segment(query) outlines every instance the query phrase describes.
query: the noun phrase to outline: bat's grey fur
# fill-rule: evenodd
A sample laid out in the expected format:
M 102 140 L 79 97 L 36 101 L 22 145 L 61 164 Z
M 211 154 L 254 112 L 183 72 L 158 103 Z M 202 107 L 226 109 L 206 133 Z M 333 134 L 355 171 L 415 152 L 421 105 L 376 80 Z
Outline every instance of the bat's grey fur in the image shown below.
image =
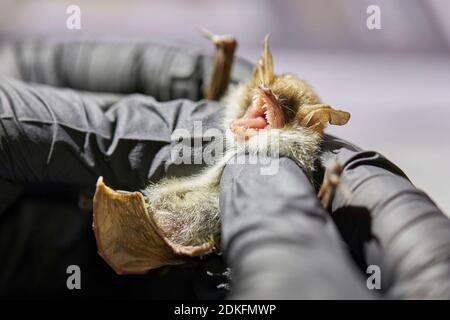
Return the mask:
M 226 138 L 226 151 L 224 156 L 214 165 L 206 169 L 200 174 L 191 177 L 163 179 L 161 182 L 151 185 L 143 191 L 148 201 L 149 211 L 170 240 L 181 245 L 195 245 L 203 243 L 212 235 L 217 236 L 220 232 L 220 220 L 218 188 L 223 169 L 228 161 L 235 155 L 240 153 L 259 154 L 268 154 L 267 149 L 275 149 L 272 143 L 277 143 L 277 148 L 280 156 L 288 156 L 297 162 L 307 173 L 311 173 L 314 161 L 318 152 L 321 135 L 317 132 L 301 126 L 294 121 L 279 129 L 264 130 L 266 135 L 255 135 L 245 142 L 237 140 L 233 132 L 229 129 L 231 121 L 242 116 L 249 105 L 242 104 L 248 91 L 248 84 L 242 84 L 237 87 L 229 90 L 231 92 L 223 100 L 225 111 L 224 121 L 223 125 Z M 266 143 L 261 143 L 261 139 L 266 139 Z

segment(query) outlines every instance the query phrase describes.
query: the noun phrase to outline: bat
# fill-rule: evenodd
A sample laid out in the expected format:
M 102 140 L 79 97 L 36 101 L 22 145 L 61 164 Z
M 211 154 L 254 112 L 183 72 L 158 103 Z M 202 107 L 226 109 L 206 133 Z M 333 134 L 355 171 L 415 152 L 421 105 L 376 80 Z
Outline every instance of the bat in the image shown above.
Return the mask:
M 227 147 L 222 159 L 199 174 L 190 177 L 176 178 L 164 178 L 160 182 L 151 184 L 141 192 L 114 191 L 105 185 L 100 176 L 93 202 L 93 225 L 99 253 L 117 273 L 142 273 L 157 267 L 184 263 L 193 257 L 197 257 L 219 250 L 220 233 L 219 184 L 223 169 L 228 161 L 239 153 L 267 154 L 267 150 L 276 146 L 280 156 L 291 157 L 310 177 L 314 167 L 314 162 L 318 156 L 320 143 L 327 125 L 344 125 L 350 120 L 350 114 L 323 103 L 315 92 L 306 82 L 291 74 L 276 74 L 269 44 L 269 35 L 264 38 L 261 57 L 256 63 L 251 77 L 247 82 L 234 87 L 229 86 L 231 68 L 237 41 L 230 36 L 217 36 L 205 30 L 205 34 L 215 45 L 217 50 L 211 77 L 205 96 L 210 99 L 219 99 L 224 108 L 223 125 Z M 342 169 L 336 165 L 327 171 L 318 196 L 325 208 L 330 204 Z

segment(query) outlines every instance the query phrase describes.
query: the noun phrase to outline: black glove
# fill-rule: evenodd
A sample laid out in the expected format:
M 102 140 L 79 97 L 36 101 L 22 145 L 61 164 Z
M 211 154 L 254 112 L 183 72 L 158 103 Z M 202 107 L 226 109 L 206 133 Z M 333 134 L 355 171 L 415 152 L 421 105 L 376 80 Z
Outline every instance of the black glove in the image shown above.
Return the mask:
M 244 299 L 364 299 L 371 298 L 371 294 L 363 285 L 362 277 L 358 275 L 356 266 L 350 261 L 348 253 L 344 248 L 334 224 L 317 199 L 315 191 L 303 171 L 290 159 L 280 158 L 279 169 L 275 175 L 261 175 L 262 164 L 256 165 L 249 164 L 239 165 L 230 164 L 226 167 L 221 183 L 222 241 L 227 260 L 232 269 L 233 291 L 231 298 Z M 259 163 L 267 163 L 267 159 L 258 158 Z M 239 163 L 250 163 L 239 158 Z

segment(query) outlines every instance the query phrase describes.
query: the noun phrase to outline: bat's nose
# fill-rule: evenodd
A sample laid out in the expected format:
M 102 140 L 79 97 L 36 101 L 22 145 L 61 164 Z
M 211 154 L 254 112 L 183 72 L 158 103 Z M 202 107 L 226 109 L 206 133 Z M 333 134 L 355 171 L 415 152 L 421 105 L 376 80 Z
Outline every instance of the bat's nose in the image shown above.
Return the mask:
M 264 83 L 258 86 L 258 90 L 262 96 L 264 96 L 269 99 L 274 103 L 277 103 L 277 100 L 274 94 L 270 88 L 265 84 Z
M 263 83 L 257 88 L 261 89 L 264 93 L 270 93 L 271 91 L 268 86 L 264 83 Z

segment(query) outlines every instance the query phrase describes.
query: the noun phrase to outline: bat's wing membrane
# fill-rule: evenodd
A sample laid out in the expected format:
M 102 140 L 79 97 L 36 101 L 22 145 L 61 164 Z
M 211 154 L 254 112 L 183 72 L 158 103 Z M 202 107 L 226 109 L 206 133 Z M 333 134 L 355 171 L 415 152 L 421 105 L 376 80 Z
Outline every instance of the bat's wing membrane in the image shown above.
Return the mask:
M 149 212 L 143 196 L 140 192 L 130 192 L 116 191 L 106 186 L 101 176 L 97 183 L 96 193 L 94 197 L 93 220 L 93 227 L 99 253 L 118 274 L 133 274 L 144 273 L 151 269 L 167 265 L 183 264 L 189 257 L 199 256 L 211 252 L 215 244 L 211 241 L 198 246 L 183 246 L 172 243 L 164 236 Z

